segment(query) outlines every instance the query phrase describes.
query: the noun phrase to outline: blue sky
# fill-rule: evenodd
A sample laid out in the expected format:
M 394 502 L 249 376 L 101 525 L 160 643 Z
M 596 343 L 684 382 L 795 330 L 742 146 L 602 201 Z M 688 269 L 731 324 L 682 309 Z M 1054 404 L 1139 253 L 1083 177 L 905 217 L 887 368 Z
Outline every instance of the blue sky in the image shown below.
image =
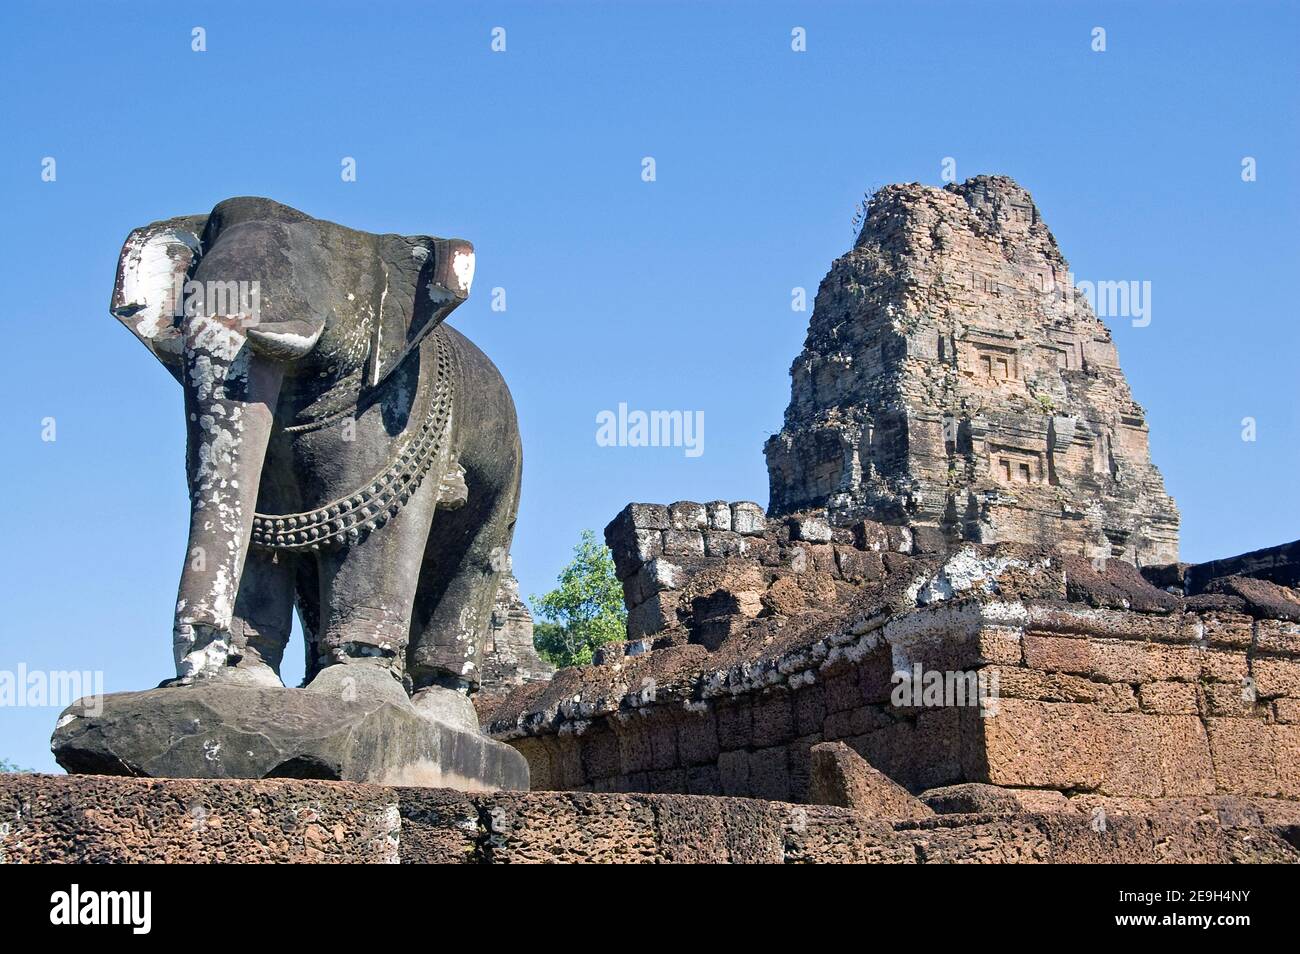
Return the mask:
M 479 251 L 474 295 L 452 320 L 498 363 L 517 398 L 525 449 L 524 492 L 513 557 L 525 594 L 546 590 L 585 526 L 599 530 L 629 500 L 767 499 L 762 440 L 779 427 L 808 315 L 791 311 L 791 288 L 815 286 L 851 242 L 855 205 L 870 186 L 903 180 L 939 184 L 942 158 L 954 157 L 958 176 L 1007 173 L 1031 191 L 1078 277 L 1152 282 L 1151 325 L 1111 320 L 1123 367 L 1150 420 L 1152 453 L 1183 513 L 1183 559 L 1200 561 L 1300 537 L 1295 296 L 1300 210 L 1295 4 L 1039 3 L 674 4 L 8 3 L 0 13 L 5 129 L 0 166 L 6 220 L 0 251 L 9 288 L 0 417 L 8 538 L 0 553 L 0 670 L 102 670 L 108 691 L 149 687 L 170 673 L 170 621 L 186 528 L 181 395 L 174 381 L 106 312 L 117 255 L 130 228 L 173 215 L 204 212 L 229 195 L 262 194 L 359 229 L 468 237 Z M 596 446 L 596 414 L 618 407 L 704 411 L 705 451 Z M 57 708 L 0 708 L 0 757 L 49 770 L 48 740 Z M 341 181 L 342 157 L 356 158 L 357 182 Z M 1258 181 L 1241 181 L 1244 156 L 1257 159 Z M 207 52 L 191 51 L 193 27 L 206 28 Z M 506 312 L 490 310 L 492 287 L 506 289 Z M 806 29 L 807 52 L 791 51 L 792 28 Z M 1257 419 L 1257 441 L 1240 439 L 1245 416 Z M 657 181 L 641 181 L 644 156 L 655 157 Z M 1091 50 L 1093 27 L 1106 28 L 1106 52 Z M 491 51 L 493 27 L 505 28 L 506 52 Z M 56 159 L 56 181 L 41 181 L 43 158 Z M 41 440 L 46 417 L 56 419 L 57 440 Z

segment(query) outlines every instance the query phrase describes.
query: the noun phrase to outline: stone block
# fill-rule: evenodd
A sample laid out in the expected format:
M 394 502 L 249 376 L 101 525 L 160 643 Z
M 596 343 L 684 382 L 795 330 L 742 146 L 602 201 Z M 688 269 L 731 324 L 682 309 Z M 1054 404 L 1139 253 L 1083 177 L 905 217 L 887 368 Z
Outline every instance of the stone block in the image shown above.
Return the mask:
M 687 501 L 680 501 L 669 505 L 669 529 L 676 531 L 702 531 L 708 528 L 708 519 L 706 507 L 698 503 Z
M 1023 633 L 1019 627 L 986 625 L 981 627 L 977 637 L 978 663 L 1006 664 L 1013 665 L 1020 662 L 1024 656 Z
M 669 508 L 660 504 L 630 503 L 619 516 L 627 515 L 627 519 L 631 526 L 637 529 L 650 530 L 665 530 L 670 528 Z
M 1052 788 L 1066 790 L 1079 788 L 1094 789 L 1104 781 L 1111 741 L 1102 715 L 1092 704 L 1050 703 L 1004 698 L 999 701 L 998 716 L 982 721 L 982 739 L 978 740 L 975 755 L 985 766 L 985 776 L 976 780 L 1002 786 Z
M 1105 713 L 1088 704 L 1034 702 L 1003 698 L 996 718 L 983 720 L 983 749 L 989 782 L 1004 786 L 1094 790 L 1107 795 L 1158 797 L 1198 795 L 1212 793 L 1214 774 L 1210 745 L 1200 718 L 1190 715 L 1161 715 L 1138 713 Z
M 847 581 L 857 584 L 879 581 L 884 575 L 884 564 L 880 553 L 860 550 L 846 546 L 835 546 L 835 555 L 839 574 Z
M 1154 656 L 1167 647 L 1137 641 L 1088 639 L 1083 641 L 1089 652 L 1089 667 L 1079 672 L 1112 682 L 1140 682 L 1149 679 L 1173 678 L 1174 673 L 1152 672 L 1151 663 Z
M 712 708 L 704 711 L 686 711 L 677 721 L 677 747 L 681 761 L 685 766 L 691 766 L 716 763 L 720 750 L 716 717 Z
M 619 774 L 621 755 L 618 736 L 607 727 L 595 728 L 582 737 L 581 745 L 582 767 L 586 780 L 591 781 L 612 777 Z
M 925 710 L 916 718 L 909 746 L 912 754 L 905 757 L 905 767 L 895 771 L 891 766 L 890 777 L 914 788 L 925 788 L 957 782 L 963 779 L 962 724 L 969 721 L 980 721 L 975 708 L 946 707 Z
M 646 791 L 657 793 L 687 794 L 688 788 L 687 773 L 685 769 L 679 768 L 653 770 L 647 773 L 647 786 Z
M 854 713 L 859 710 L 850 709 L 826 714 L 824 719 L 822 731 L 823 737 L 828 741 L 832 741 L 846 739 L 858 734 L 854 730 Z
M 749 502 L 736 502 L 731 505 L 731 527 L 735 532 L 745 535 L 762 535 L 767 530 L 765 511 L 755 503 Z
M 633 716 L 621 722 L 616 731 L 619 748 L 619 758 L 620 772 L 625 775 L 648 770 L 654 766 L 650 735 L 643 717 Z
M 814 543 L 830 543 L 833 536 L 831 527 L 825 516 L 820 514 L 805 514 L 790 518 L 788 522 L 792 539 Z
M 867 705 L 849 711 L 851 734 L 857 736 L 867 734 L 892 725 L 895 720 L 886 714 L 882 707 L 873 705 Z
M 1258 714 L 1258 695 L 1252 686 L 1242 682 L 1207 682 L 1201 684 L 1203 711 L 1204 715 L 1222 717 L 1248 717 Z
M 1273 704 L 1275 717 L 1278 722 L 1284 724 L 1300 724 L 1300 699 L 1278 699 Z
M 686 771 L 687 790 L 689 794 L 698 795 L 722 795 L 721 774 L 717 764 L 690 766 Z
M 1250 665 L 1250 674 L 1254 681 L 1256 693 L 1264 697 L 1284 697 L 1300 699 L 1300 660 L 1290 658 L 1257 656 Z
M 969 813 L 994 814 L 1015 814 L 1022 810 L 1019 800 L 1011 790 L 999 786 L 980 783 L 959 783 L 954 785 L 932 788 L 921 793 L 919 799 L 936 814 L 965 814 Z
M 1122 796 L 1167 797 L 1213 794 L 1214 774 L 1207 736 L 1202 722 L 1196 716 L 1174 716 L 1135 713 L 1102 717 L 1109 734 L 1105 777 L 1098 789 L 1100 794 Z
M 854 524 L 851 528 L 855 547 L 861 550 L 878 552 L 894 550 L 895 548 L 891 532 L 897 529 L 888 527 L 875 521 L 864 520 Z
M 863 656 L 857 667 L 858 684 L 863 702 L 868 705 L 889 704 L 895 686 L 892 653 L 888 645 L 883 643 Z
M 670 557 L 679 557 L 689 559 L 697 559 L 705 554 L 703 534 L 697 530 L 668 530 L 663 533 L 663 553 Z
M 1300 656 L 1300 624 L 1280 620 L 1262 619 L 1254 622 L 1254 634 L 1256 651 L 1260 652 L 1291 656 Z
M 711 501 L 705 505 L 707 516 L 708 529 L 715 531 L 732 531 L 731 507 L 727 501 Z
M 662 558 L 655 558 L 644 564 L 631 579 L 635 579 L 640 598 L 636 601 L 640 603 L 653 594 L 666 590 L 681 589 L 685 582 L 684 575 L 680 567 Z
M 723 751 L 748 747 L 752 740 L 752 707 L 749 698 L 742 697 L 719 701 L 715 708 L 719 746 Z
M 733 532 L 710 530 L 704 534 L 704 547 L 706 556 L 723 558 L 742 555 L 748 552 L 749 548 L 746 538 Z
M 747 796 L 751 794 L 749 767 L 749 752 L 742 750 L 721 752 L 717 763 L 721 791 L 724 795 Z
M 1226 612 L 1208 612 L 1192 617 L 1199 625 L 1198 641 L 1203 641 L 1211 645 L 1233 648 L 1246 649 L 1251 646 L 1254 634 L 1253 620 L 1248 615 Z
M 1261 720 L 1242 718 L 1212 718 L 1208 720 L 1209 743 L 1213 761 L 1215 781 L 1220 792 L 1252 796 L 1281 797 L 1282 787 L 1277 764 L 1277 752 L 1274 736 L 1275 727 Z
M 1178 715 L 1197 715 L 1200 710 L 1197 687 L 1194 683 L 1174 682 L 1156 682 L 1142 685 L 1139 690 L 1140 705 L 1143 711 L 1152 713 Z
M 795 733 L 799 736 L 811 735 L 821 733 L 826 716 L 823 687 L 815 683 L 800 688 L 794 692 L 792 701 Z
M 607 530 L 607 540 L 615 565 L 616 576 L 621 580 L 625 579 L 635 573 L 645 563 L 658 557 L 663 551 L 663 531 L 635 529 L 628 531 L 626 535 L 611 537 Z
M 678 731 L 675 718 L 664 712 L 656 712 L 648 721 L 648 733 L 650 737 L 652 753 L 653 769 L 662 770 L 677 768 L 680 763 L 677 745 Z
M 852 671 L 827 679 L 824 684 L 824 702 L 827 712 L 839 712 L 857 708 L 865 704 L 858 673 Z
M 676 610 L 679 595 L 674 591 L 663 591 L 650 596 L 640 604 L 629 611 L 627 621 L 628 640 L 636 640 L 674 626 L 678 622 Z
M 768 799 L 776 801 L 789 801 L 791 794 L 787 747 L 783 745 L 762 749 L 757 749 L 749 755 L 749 784 L 751 797 Z
M 790 693 L 784 690 L 775 690 L 761 695 L 754 700 L 752 715 L 752 745 L 756 747 L 767 747 L 787 743 L 795 737 L 792 701 Z
M 668 528 L 668 509 L 662 505 L 633 503 L 626 506 L 605 528 L 604 536 L 613 556 L 617 577 L 624 579 L 639 569 L 640 565 L 658 555 L 662 548 L 662 531 Z
M 933 816 L 931 809 L 914 797 L 904 788 L 875 769 L 854 751 L 842 742 L 828 742 L 811 746 L 811 772 L 807 798 L 810 803 L 845 807 L 872 818 L 916 820 Z
M 1023 652 L 1025 665 L 1033 669 L 1049 672 L 1061 672 L 1086 675 L 1093 671 L 1092 656 L 1088 640 L 1028 633 L 1023 636 Z
M 1222 682 L 1240 682 L 1246 678 L 1249 673 L 1246 653 L 1236 650 L 1222 649 L 1211 646 L 1208 650 L 1191 647 L 1180 650 L 1186 655 L 1177 670 L 1180 674 L 1179 678 L 1212 680 Z

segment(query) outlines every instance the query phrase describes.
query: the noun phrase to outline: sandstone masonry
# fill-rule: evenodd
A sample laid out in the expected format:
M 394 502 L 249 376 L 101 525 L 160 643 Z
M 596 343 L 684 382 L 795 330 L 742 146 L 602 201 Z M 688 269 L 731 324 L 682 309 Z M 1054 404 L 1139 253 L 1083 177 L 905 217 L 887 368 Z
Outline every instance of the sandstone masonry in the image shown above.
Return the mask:
M 867 517 L 914 528 L 923 549 L 938 549 L 955 541 L 1039 543 L 1090 557 L 1118 557 L 1140 565 L 1176 562 L 1179 515 L 1149 457 L 1146 417 L 1129 392 L 1110 333 L 1068 278 L 1069 268 L 1028 193 L 1004 176 L 981 176 L 941 190 L 916 184 L 885 187 L 875 194 L 855 247 L 835 262 L 819 289 L 805 347 L 791 368 L 792 393 L 783 428 L 766 445 L 773 515 L 825 506 L 836 523 Z
M 824 862 L 897 863 L 1101 862 L 1294 862 L 1298 856 L 1283 830 L 1265 831 L 1204 819 L 1117 817 L 1101 832 L 1085 816 L 968 814 L 909 821 L 874 819 L 844 808 L 789 805 L 745 799 L 658 795 L 597 795 L 581 793 L 480 794 L 304 780 L 155 780 L 94 776 L 77 778 L 0 774 L 0 863 L 426 863 L 487 864 L 557 862 L 798 864 Z

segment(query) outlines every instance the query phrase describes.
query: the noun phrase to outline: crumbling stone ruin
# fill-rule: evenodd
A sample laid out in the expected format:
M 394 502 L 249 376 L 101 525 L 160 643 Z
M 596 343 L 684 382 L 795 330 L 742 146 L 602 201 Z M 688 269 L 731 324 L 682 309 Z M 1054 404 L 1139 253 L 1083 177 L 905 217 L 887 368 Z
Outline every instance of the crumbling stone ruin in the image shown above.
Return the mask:
M 520 595 L 518 581 L 508 569 L 504 574 L 494 603 L 489 632 L 484 646 L 481 667 L 481 692 L 498 692 L 520 684 L 550 680 L 556 669 L 536 652 L 533 641 L 533 621 L 530 611 Z
M 855 248 L 836 262 L 820 289 L 806 347 L 792 370 L 793 396 L 784 427 L 766 446 L 772 490 L 769 511 L 752 502 L 631 503 L 605 529 L 629 612 L 627 642 L 605 646 L 592 666 L 559 670 L 551 682 L 521 686 L 483 716 L 490 734 L 525 753 L 535 789 L 748 796 L 788 802 L 850 804 L 859 815 L 912 819 L 1045 813 L 1102 829 L 1110 816 L 1214 818 L 1222 826 L 1296 824 L 1300 812 L 1300 566 L 1293 544 L 1200 566 L 1177 563 L 1178 514 L 1148 456 L 1146 422 L 1118 367 L 1109 333 L 1082 298 L 1062 289 L 1067 266 L 1028 195 L 1005 177 L 981 177 L 941 190 L 909 184 L 880 190 Z
M 1006 176 L 980 176 L 942 190 L 917 184 L 888 186 L 875 193 L 855 247 L 835 262 L 819 288 L 805 346 L 791 368 L 792 392 L 783 428 L 765 444 L 773 515 L 825 506 L 836 524 L 866 516 L 914 529 L 930 549 L 955 541 L 1036 543 L 1091 557 L 1118 557 L 1140 565 L 1176 562 L 1179 515 L 1149 457 L 1147 423 L 1125 380 L 1110 333 L 1069 278 L 1068 265 L 1029 194 Z
M 1291 588 L 1249 577 L 1220 578 L 1199 595 L 1185 596 L 1155 586 L 1127 561 L 1110 560 L 1099 569 L 1084 557 L 1024 544 L 963 544 L 947 554 L 908 553 L 908 540 L 880 524 L 832 529 L 828 541 L 810 541 L 801 518 L 775 518 L 743 557 L 704 558 L 693 567 L 668 569 L 663 554 L 639 565 L 631 576 L 670 576 L 681 588 L 657 593 L 678 615 L 673 625 L 606 652 L 602 665 L 560 670 L 552 682 L 517 689 L 489 718 L 492 735 L 516 745 L 529 760 L 534 788 L 742 795 L 799 802 L 809 800 L 814 745 L 842 740 L 887 777 L 937 805 L 969 804 L 971 783 L 990 786 L 1024 810 L 1178 811 L 1271 821 L 1300 819 L 1300 600 Z M 962 678 L 969 698 L 896 701 L 897 675 L 917 672 Z M 634 556 L 615 551 L 625 569 L 636 565 Z M 610 528 L 627 524 L 627 510 Z

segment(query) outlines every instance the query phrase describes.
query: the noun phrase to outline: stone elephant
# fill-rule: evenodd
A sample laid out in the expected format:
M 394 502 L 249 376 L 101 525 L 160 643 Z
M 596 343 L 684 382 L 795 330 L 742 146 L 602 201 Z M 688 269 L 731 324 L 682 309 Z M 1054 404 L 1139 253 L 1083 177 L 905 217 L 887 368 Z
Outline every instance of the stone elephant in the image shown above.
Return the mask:
M 521 450 L 514 404 L 500 373 L 482 352 L 443 321 L 469 295 L 474 269 L 474 248 L 464 240 L 366 233 L 317 219 L 269 199 L 244 197 L 221 201 L 209 214 L 168 219 L 133 230 L 121 252 L 110 310 L 184 386 L 191 527 L 173 623 L 177 685 L 210 680 L 275 687 L 296 606 L 306 635 L 308 684 L 339 666 L 384 672 L 403 682 L 414 704 L 472 720 L 467 695 L 477 683 L 481 649 L 513 533 L 520 485 Z

